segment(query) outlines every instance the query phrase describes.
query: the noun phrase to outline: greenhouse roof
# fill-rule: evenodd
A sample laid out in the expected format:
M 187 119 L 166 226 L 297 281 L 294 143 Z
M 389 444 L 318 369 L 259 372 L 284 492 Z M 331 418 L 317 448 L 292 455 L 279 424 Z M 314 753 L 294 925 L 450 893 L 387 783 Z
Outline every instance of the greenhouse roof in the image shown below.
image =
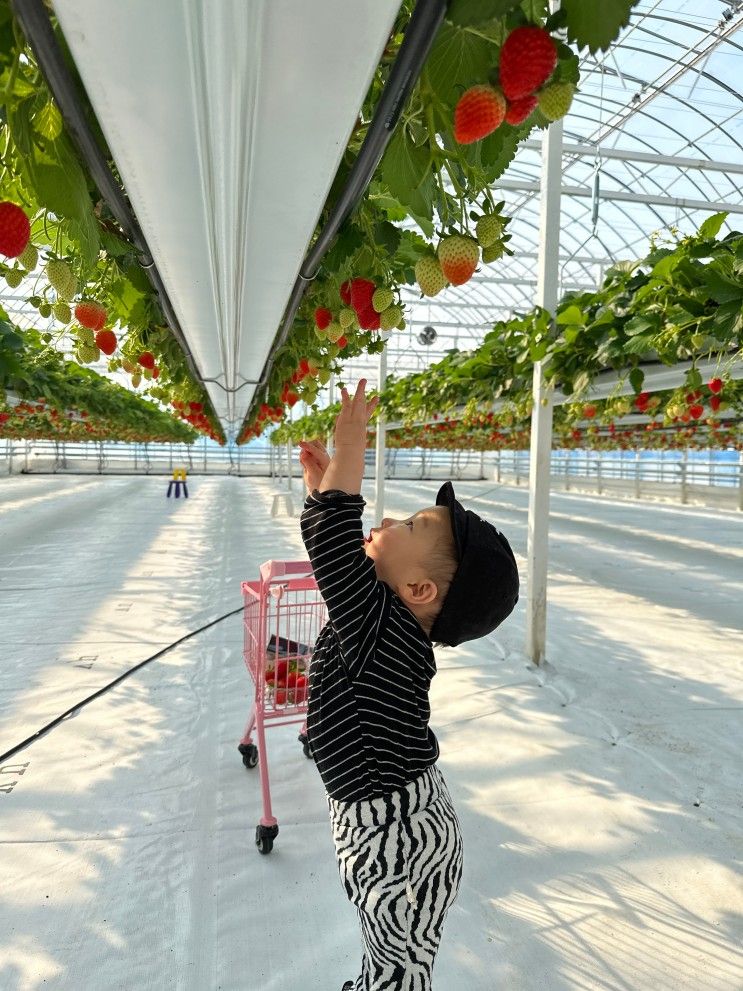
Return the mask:
M 743 4 L 711 0 L 644 0 L 634 8 L 629 25 L 608 52 L 582 55 L 580 85 L 564 127 L 560 291 L 598 286 L 606 268 L 616 260 L 644 257 L 652 233 L 676 226 L 685 234 L 697 229 L 710 212 L 731 211 L 721 236 L 743 224 L 743 92 L 741 88 Z M 514 255 L 482 270 L 462 287 L 451 287 L 434 300 L 423 300 L 411 290 L 406 301 L 412 316 L 407 334 L 394 333 L 388 348 L 388 370 L 399 376 L 408 371 L 420 371 L 452 347 L 473 348 L 495 321 L 534 306 L 539 233 L 541 142 L 538 135 L 520 146 L 513 162 L 497 185 L 505 202 Z M 376 378 L 376 360 L 364 355 L 348 365 L 354 373 Z M 417 339 L 425 324 L 437 330 L 436 344 L 428 347 Z

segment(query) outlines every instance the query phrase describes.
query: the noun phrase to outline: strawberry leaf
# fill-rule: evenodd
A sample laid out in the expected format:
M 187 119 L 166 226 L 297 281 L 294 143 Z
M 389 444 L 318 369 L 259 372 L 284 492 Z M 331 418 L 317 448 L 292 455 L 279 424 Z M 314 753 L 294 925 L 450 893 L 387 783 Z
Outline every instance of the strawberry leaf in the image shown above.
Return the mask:
M 458 27 L 444 23 L 438 32 L 434 45 L 425 65 L 425 71 L 431 85 L 442 102 L 453 106 L 464 89 L 487 77 L 492 62 L 496 53 L 496 47 L 483 38 Z
M 431 160 L 428 148 L 417 147 L 405 137 L 405 132 L 402 127 L 398 127 L 386 150 L 381 167 L 381 175 L 392 196 L 411 209 L 413 213 L 428 220 L 432 219 L 433 179 L 430 168 Z
M 720 230 L 728 215 L 728 212 L 719 212 L 706 219 L 701 225 L 699 229 L 698 236 L 702 238 L 708 238 L 712 239 L 716 237 Z
M 567 16 L 567 32 L 568 40 L 575 43 L 579 49 L 588 47 L 591 53 L 606 49 L 617 37 L 622 27 L 626 26 L 635 0 L 605 0 L 601 3 L 587 2 L 583 0 L 563 0 L 562 6 Z
M 463 27 L 481 24 L 503 16 L 519 4 L 519 0 L 452 0 L 449 6 L 446 17 L 452 24 Z

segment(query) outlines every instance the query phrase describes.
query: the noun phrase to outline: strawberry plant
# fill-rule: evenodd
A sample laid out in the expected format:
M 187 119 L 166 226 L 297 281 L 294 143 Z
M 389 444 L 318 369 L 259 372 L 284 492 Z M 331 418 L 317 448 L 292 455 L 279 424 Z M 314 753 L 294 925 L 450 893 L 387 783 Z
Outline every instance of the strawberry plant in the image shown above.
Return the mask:
M 559 303 L 554 320 L 541 308 L 496 324 L 475 351 L 449 353 L 442 361 L 418 374 L 399 380 L 390 374 L 379 407 L 388 421 L 401 421 L 416 434 L 387 434 L 391 447 L 404 438 L 413 446 L 469 443 L 473 438 L 437 424 L 414 429 L 414 422 L 440 416 L 453 417 L 456 410 L 487 409 L 495 399 L 505 404 L 497 415 L 500 425 L 508 428 L 508 435 L 491 437 L 488 443 L 513 445 L 516 429 L 529 430 L 534 362 L 542 360 L 548 382 L 571 398 L 554 410 L 555 435 L 562 442 L 580 447 L 585 441 L 627 443 L 626 431 L 609 431 L 609 424 L 633 412 L 651 416 L 656 425 L 645 431 L 645 445 L 665 442 L 654 438 L 676 433 L 682 442 L 712 441 L 738 444 L 737 421 L 743 411 L 743 386 L 729 376 L 729 370 L 740 361 L 743 324 L 743 235 L 737 232 L 716 240 L 725 215 L 708 217 L 694 236 L 671 236 L 661 245 L 655 239 L 646 258 L 609 269 L 600 291 L 566 294 Z M 339 406 L 280 428 L 271 438 L 274 443 L 330 434 Z M 652 394 L 643 390 L 646 366 L 661 363 L 670 365 L 692 360 L 681 387 Z M 614 396 L 604 401 L 584 400 L 595 376 L 613 370 L 629 381 L 635 398 Z M 717 360 L 719 373 L 704 383 L 695 361 L 700 358 Z M 701 432 L 686 432 L 697 422 Z M 587 433 L 579 425 L 588 421 Z

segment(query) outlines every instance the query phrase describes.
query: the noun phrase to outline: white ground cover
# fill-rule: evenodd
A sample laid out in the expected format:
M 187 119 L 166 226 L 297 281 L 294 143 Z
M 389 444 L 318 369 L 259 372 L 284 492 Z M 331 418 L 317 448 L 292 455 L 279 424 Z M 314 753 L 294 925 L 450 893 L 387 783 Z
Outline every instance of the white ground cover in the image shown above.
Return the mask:
M 454 483 L 460 500 L 497 524 L 511 540 L 521 567 L 523 595 L 512 617 L 488 639 L 437 653 L 439 672 L 432 685 L 432 726 L 440 741 L 442 768 L 461 819 L 465 845 L 464 887 L 447 921 L 433 986 L 478 991 L 730 991 L 741 986 L 741 889 L 736 870 L 741 851 L 743 515 L 554 493 L 552 500 L 547 663 L 536 669 L 525 657 L 527 491 L 488 482 Z M 243 662 L 239 614 L 188 640 L 124 681 L 1 765 L 0 774 L 0 990 L 108 991 L 336 991 L 357 973 L 360 954 L 357 920 L 338 879 L 321 779 L 297 742 L 298 726 L 268 730 L 272 796 L 281 831 L 270 856 L 259 855 L 253 837 L 261 811 L 258 772 L 244 769 L 237 749 L 253 689 Z M 0 754 L 155 651 L 241 605 L 240 586 L 267 559 L 304 557 L 297 518 L 270 518 L 271 480 L 192 477 L 189 500 L 166 500 L 166 478 L 22 476 L 0 479 Z M 389 482 L 387 513 L 404 515 L 434 503 L 438 482 Z M 364 484 L 368 524 L 373 526 L 373 481 Z

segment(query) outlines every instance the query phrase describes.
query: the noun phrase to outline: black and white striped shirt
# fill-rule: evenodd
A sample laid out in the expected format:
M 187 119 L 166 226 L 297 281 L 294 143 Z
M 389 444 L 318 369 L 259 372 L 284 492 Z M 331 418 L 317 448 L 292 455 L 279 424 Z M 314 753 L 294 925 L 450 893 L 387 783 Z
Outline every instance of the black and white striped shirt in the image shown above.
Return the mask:
M 350 495 L 337 489 L 320 493 L 316 488 L 306 499 L 301 519 L 301 532 L 329 618 L 316 640 L 310 671 L 307 730 L 312 752 L 328 795 L 339 801 L 359 801 L 398 790 L 438 760 L 438 741 L 428 726 L 430 715 L 428 692 L 436 667 L 431 641 L 412 613 L 387 584 L 377 579 L 373 560 L 365 554 L 361 519 L 365 502 L 361 495 Z

